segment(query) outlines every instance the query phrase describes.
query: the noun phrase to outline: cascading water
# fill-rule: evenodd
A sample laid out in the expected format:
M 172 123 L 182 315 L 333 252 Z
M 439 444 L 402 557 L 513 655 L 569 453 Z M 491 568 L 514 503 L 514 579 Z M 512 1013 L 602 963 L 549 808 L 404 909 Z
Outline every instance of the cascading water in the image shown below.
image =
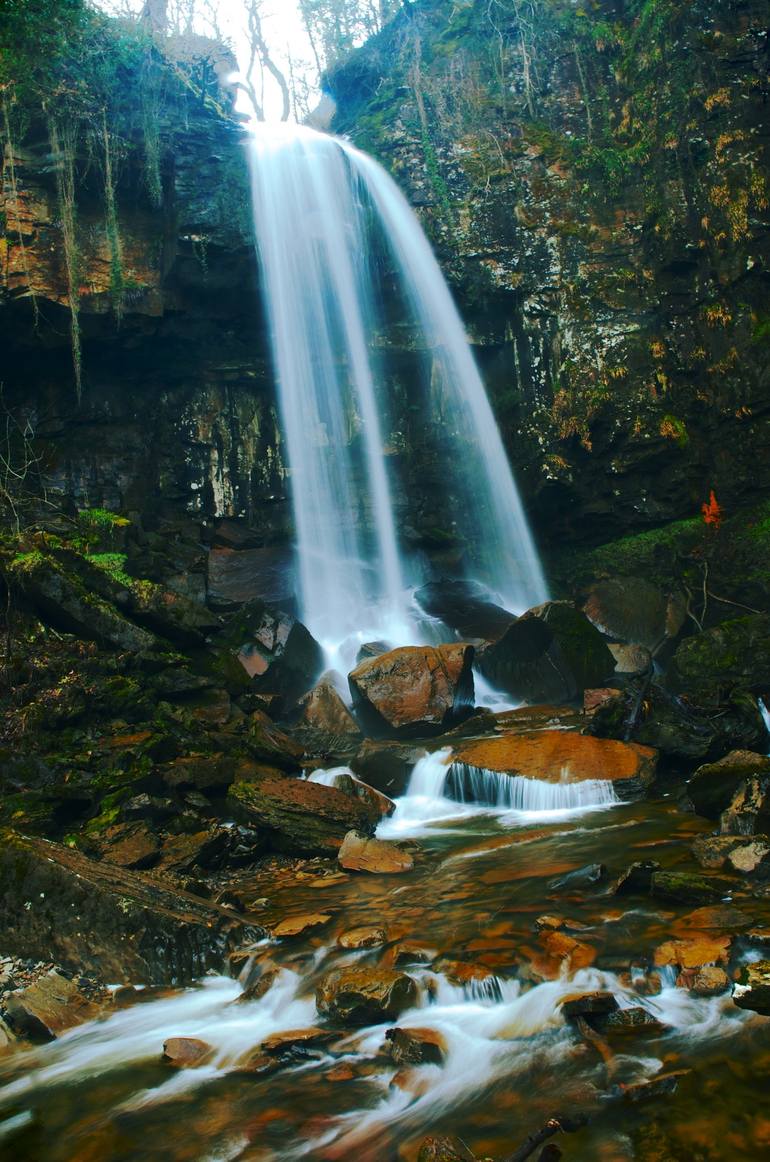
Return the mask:
M 262 128 L 253 140 L 252 165 L 255 226 L 290 468 L 303 618 L 315 635 L 331 650 L 345 639 L 375 637 L 402 644 L 417 639 L 406 586 L 414 582 L 399 544 L 384 445 L 392 426 L 380 372 L 372 354 L 386 328 L 376 289 L 375 257 L 384 250 L 397 275 L 401 299 L 417 331 L 419 348 L 430 354 L 427 423 L 438 432 L 439 472 L 446 495 L 451 496 L 455 539 L 466 548 L 469 569 L 516 612 L 547 598 L 543 576 L 496 424 L 458 315 L 433 253 L 408 203 L 383 168 L 344 141 L 300 127 Z
M 515 776 L 453 762 L 451 748 L 444 748 L 419 759 L 414 768 L 405 795 L 397 800 L 395 813 L 378 827 L 378 836 L 382 838 L 428 834 L 433 826 L 450 821 L 493 813 L 516 823 L 607 808 L 620 803 L 610 780 L 589 780 L 569 781 L 568 772 L 562 772 L 562 778 L 555 782 Z

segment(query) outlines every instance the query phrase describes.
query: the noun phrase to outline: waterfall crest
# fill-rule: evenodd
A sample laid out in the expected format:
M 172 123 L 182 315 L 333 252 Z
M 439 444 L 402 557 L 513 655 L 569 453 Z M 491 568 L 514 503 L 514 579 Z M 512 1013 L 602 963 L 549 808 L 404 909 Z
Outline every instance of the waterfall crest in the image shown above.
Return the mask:
M 299 126 L 262 127 L 253 139 L 252 170 L 255 227 L 287 450 L 295 521 L 302 615 L 311 630 L 327 647 L 352 636 L 379 637 L 399 645 L 416 640 L 407 587 L 418 580 L 398 540 L 386 445 L 393 421 L 381 371 L 372 355 L 388 326 L 377 289 L 383 281 L 376 260 L 387 262 L 421 350 L 430 364 L 425 426 L 438 433 L 435 472 L 451 503 L 453 535 L 466 554 L 465 571 L 486 586 L 516 613 L 547 598 L 543 575 L 497 427 L 457 311 L 427 239 L 405 198 L 382 167 L 344 141 Z

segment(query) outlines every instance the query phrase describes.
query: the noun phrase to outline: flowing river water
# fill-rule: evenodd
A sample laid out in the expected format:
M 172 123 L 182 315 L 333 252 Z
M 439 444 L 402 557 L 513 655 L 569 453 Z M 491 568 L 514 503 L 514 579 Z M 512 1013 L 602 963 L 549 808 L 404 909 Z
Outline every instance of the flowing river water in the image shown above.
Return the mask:
M 241 1000 L 242 984 L 226 975 L 208 977 L 193 989 L 140 992 L 116 1002 L 114 1013 L 0 1065 L 0 1156 L 22 1160 L 131 1162 L 160 1158 L 175 1162 L 296 1159 L 415 1159 L 420 1140 L 429 1132 L 456 1133 L 478 1157 L 502 1159 L 555 1114 L 588 1118 L 587 1125 L 560 1141 L 567 1159 L 732 1159 L 764 1156 L 770 1145 L 770 1105 L 764 1080 L 770 1067 L 770 1020 L 738 1009 L 728 994 L 697 998 L 675 984 L 676 969 L 654 968 L 655 950 L 667 939 L 737 935 L 732 962 L 758 955 L 749 932 L 770 931 L 769 901 L 756 897 L 699 908 L 613 894 L 612 873 L 651 854 L 667 869 L 681 865 L 691 841 L 710 826 L 667 797 L 632 803 L 617 802 L 609 787 L 591 784 L 579 797 L 537 784 L 503 802 L 458 803 L 443 795 L 452 788 L 446 751 L 418 763 L 407 794 L 381 831 L 412 843 L 416 867 L 404 875 L 349 875 L 332 861 L 279 859 L 242 873 L 239 891 L 251 897 L 269 929 L 286 918 L 315 915 L 319 923 L 297 937 L 264 941 L 246 962 L 242 982 L 262 957 L 277 973 L 261 999 Z M 316 1013 L 315 986 L 329 969 L 352 963 L 402 966 L 419 984 L 418 1003 L 394 1021 L 360 1029 L 331 1026 L 334 1035 L 285 1057 L 265 1073 L 244 1071 L 243 1059 L 271 1034 L 328 1024 Z M 564 1019 L 560 1006 L 565 997 L 594 990 L 611 990 L 622 1008 L 641 1007 L 661 1023 L 627 1031 L 613 1041 L 609 1058 Z M 400 1069 L 390 1060 L 386 1030 L 393 1026 L 436 1030 L 446 1046 L 445 1062 Z M 198 1037 L 214 1047 L 214 1056 L 200 1068 L 176 1070 L 160 1060 L 164 1041 L 171 1036 Z M 622 1095 L 624 1087 L 683 1069 L 676 1091 L 637 1103 Z M 353 952 L 338 946 L 339 935 L 362 925 L 383 928 L 385 943 Z M 581 871 L 596 862 L 608 866 L 606 876 Z

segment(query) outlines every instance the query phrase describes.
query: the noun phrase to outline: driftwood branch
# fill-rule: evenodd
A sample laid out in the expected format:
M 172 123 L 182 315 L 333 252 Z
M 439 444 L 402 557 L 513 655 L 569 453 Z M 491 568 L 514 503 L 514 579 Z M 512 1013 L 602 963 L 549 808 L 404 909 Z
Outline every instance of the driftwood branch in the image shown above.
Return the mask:
M 501 1162 L 523 1162 L 532 1156 L 539 1146 L 560 1132 L 571 1133 L 581 1128 L 587 1123 L 588 1119 L 582 1115 L 571 1117 L 562 1116 L 551 1118 L 542 1129 L 530 1135 L 518 1149 L 504 1158 Z

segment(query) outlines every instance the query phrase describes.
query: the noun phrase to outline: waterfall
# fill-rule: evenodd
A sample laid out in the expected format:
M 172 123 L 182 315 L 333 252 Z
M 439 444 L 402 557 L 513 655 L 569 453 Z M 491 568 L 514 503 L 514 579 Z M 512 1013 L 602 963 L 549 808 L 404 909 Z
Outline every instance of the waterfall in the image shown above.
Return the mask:
M 441 496 L 450 498 L 454 540 L 466 550 L 467 570 L 516 613 L 547 597 L 542 572 L 498 430 L 458 314 L 431 248 L 405 198 L 383 168 L 346 142 L 299 126 L 260 127 L 251 151 L 255 227 L 289 469 L 295 525 L 302 617 L 312 631 L 330 650 L 346 639 L 381 638 L 400 645 L 416 640 L 407 587 L 417 581 L 399 543 L 386 446 L 396 417 L 389 405 L 381 365 L 374 354 L 388 326 L 378 292 L 384 278 L 376 263 L 384 254 L 396 277 L 398 296 L 430 364 L 426 426 L 435 445 Z
M 763 720 L 764 725 L 769 736 L 770 736 L 770 710 L 762 698 L 758 698 L 758 707 Z

